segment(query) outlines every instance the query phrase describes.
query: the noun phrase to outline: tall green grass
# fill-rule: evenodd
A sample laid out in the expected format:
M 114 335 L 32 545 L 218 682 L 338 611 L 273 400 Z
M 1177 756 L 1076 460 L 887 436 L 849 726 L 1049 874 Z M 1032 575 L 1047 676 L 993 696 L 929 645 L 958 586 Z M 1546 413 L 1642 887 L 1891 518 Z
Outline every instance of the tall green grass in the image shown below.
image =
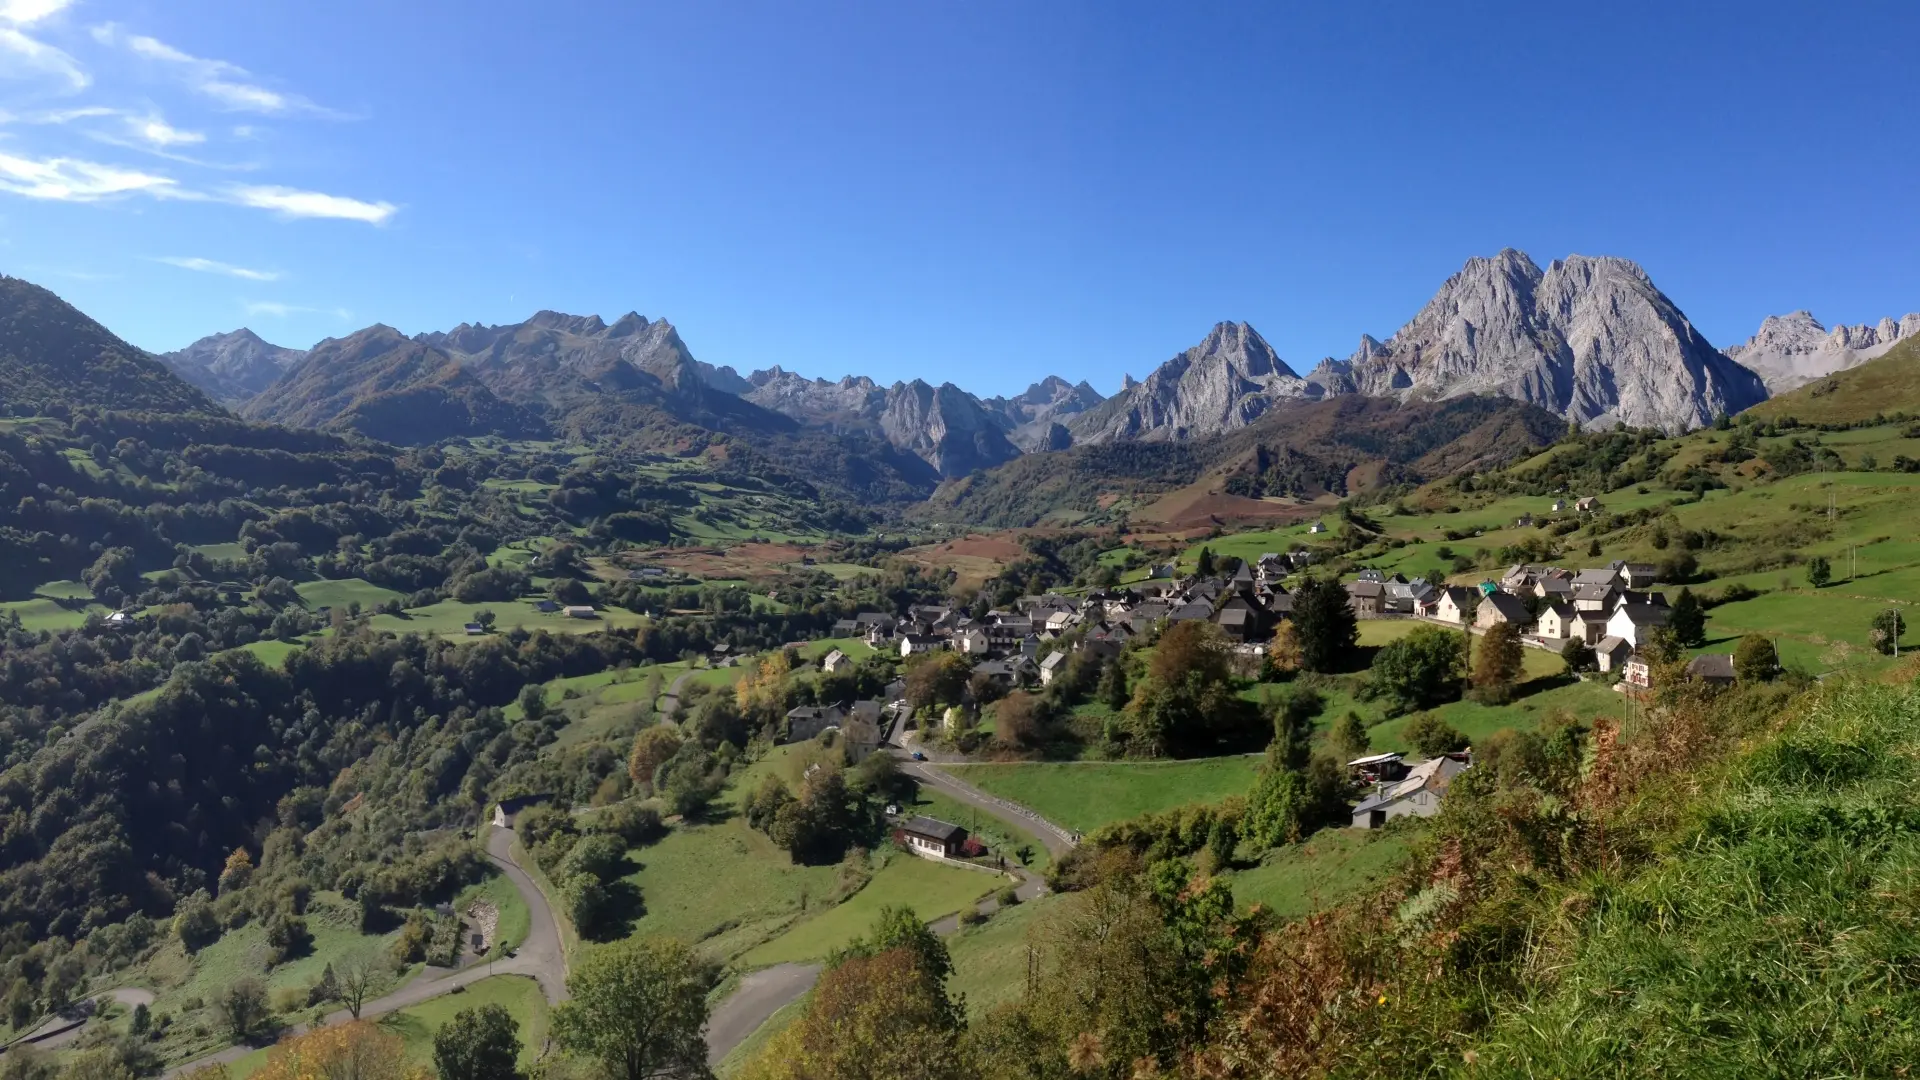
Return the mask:
M 1526 1077 L 1837 1077 L 1906 1075 L 1920 1060 L 1920 791 L 1914 786 L 1920 745 L 1920 693 L 1915 688 L 1854 684 L 1816 694 L 1789 728 L 1734 763 L 1702 790 L 1670 850 L 1632 879 L 1593 882 L 1564 905 L 1579 918 L 1571 954 L 1539 968 L 1530 990 L 1506 1009 L 1480 1042 L 1470 1075 Z

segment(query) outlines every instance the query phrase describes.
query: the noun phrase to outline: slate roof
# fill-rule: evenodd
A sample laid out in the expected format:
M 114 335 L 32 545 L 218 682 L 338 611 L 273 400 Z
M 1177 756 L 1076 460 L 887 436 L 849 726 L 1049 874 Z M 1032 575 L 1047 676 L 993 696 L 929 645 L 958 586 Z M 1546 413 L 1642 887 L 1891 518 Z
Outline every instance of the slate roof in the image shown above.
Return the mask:
M 966 832 L 961 826 L 922 816 L 916 816 L 902 825 L 902 830 L 908 833 L 929 838 L 945 843 L 950 842 Z

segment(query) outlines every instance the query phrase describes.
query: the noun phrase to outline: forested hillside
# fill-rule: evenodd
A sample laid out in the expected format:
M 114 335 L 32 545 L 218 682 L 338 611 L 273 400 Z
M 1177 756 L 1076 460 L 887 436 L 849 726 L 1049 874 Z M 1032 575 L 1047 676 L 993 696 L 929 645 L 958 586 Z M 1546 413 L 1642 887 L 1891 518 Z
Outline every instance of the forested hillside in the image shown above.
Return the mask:
M 47 408 L 85 406 L 118 409 L 221 412 L 219 408 L 157 360 L 125 342 L 47 290 L 22 279 L 0 276 L 0 405 L 26 416 Z

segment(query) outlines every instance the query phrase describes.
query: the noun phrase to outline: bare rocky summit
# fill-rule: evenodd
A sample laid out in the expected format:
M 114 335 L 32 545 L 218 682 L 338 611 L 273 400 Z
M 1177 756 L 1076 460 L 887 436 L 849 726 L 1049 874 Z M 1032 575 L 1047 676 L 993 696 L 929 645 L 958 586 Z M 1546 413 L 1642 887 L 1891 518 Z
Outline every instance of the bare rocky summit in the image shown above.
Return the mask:
M 1680 433 L 1762 401 L 1768 394 L 1758 378 L 1714 349 L 1639 266 L 1625 259 L 1573 255 L 1542 270 L 1525 254 L 1508 248 L 1492 258 L 1471 259 L 1411 321 L 1383 343 L 1366 337 L 1344 366 L 1361 393 L 1442 398 L 1468 393 L 1497 394 L 1537 405 L 1582 425 L 1601 426 L 1617 422 Z
M 1326 359 L 1301 378 L 1245 323 L 1220 323 L 1200 342 L 1070 425 L 1078 441 L 1186 439 L 1245 428 L 1281 402 L 1355 393 L 1405 399 L 1437 399 L 1488 393 L 1533 404 L 1582 425 L 1601 426 L 1617 422 L 1678 432 L 1698 427 L 1767 398 L 1760 379 L 1713 348 L 1637 265 L 1624 259 L 1572 256 L 1541 270 L 1527 255 L 1511 249 L 1469 261 L 1410 322 L 1384 342 L 1366 335 L 1347 360 Z
M 976 397 L 948 382 L 936 387 L 920 379 L 884 387 L 869 378 L 848 376 L 836 382 L 804 377 L 777 367 L 749 375 L 750 388 L 743 396 L 748 401 L 811 426 L 839 432 L 871 432 L 928 463 L 943 477 L 957 476 L 1018 457 L 1023 451 L 1008 438 L 1010 423 L 1003 414 L 991 412 Z
M 1179 440 L 1237 430 L 1254 422 L 1280 401 L 1323 395 L 1300 377 L 1251 326 L 1242 322 L 1221 322 L 1200 343 L 1159 366 L 1146 379 L 1126 386 L 1121 393 L 1076 418 L 1069 426 L 1077 441 L 1095 443 L 1122 440 Z
M 1760 375 L 1771 394 L 1783 393 L 1838 371 L 1849 369 L 1885 354 L 1898 342 L 1920 332 L 1920 314 L 1909 313 L 1900 319 L 1882 318 L 1877 325 L 1838 325 L 1829 330 L 1807 310 L 1799 310 L 1783 316 L 1767 316 L 1754 336 L 1742 344 L 1727 347 L 1724 354 Z
M 163 354 L 158 358 L 183 378 L 227 405 L 239 405 L 263 391 L 306 355 L 305 350 L 287 348 L 266 342 L 250 329 L 243 327 L 233 331 L 201 338 L 183 349 Z

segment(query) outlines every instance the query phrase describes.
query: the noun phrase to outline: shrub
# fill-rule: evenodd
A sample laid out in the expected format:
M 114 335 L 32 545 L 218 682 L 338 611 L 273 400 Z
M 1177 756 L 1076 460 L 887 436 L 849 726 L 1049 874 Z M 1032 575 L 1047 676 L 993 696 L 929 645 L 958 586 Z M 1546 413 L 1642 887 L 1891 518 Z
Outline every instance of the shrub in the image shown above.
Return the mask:
M 1433 757 L 1448 753 L 1458 752 L 1469 748 L 1469 740 L 1460 732 L 1432 713 L 1423 713 L 1411 719 L 1402 735 L 1415 752 L 1423 757 Z

